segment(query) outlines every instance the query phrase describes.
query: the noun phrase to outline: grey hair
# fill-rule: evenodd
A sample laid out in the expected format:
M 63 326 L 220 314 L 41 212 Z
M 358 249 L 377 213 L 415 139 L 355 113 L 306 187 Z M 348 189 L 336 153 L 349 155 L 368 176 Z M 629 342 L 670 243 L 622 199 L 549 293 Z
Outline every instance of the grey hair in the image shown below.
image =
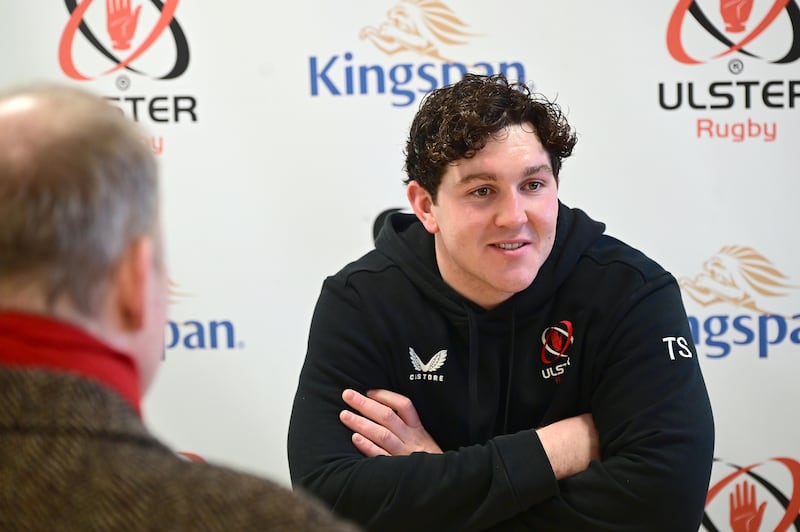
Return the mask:
M 0 106 L 22 101 L 31 102 L 31 110 L 0 118 L 0 281 L 13 287 L 31 285 L 42 291 L 49 309 L 62 297 L 66 297 L 77 311 L 89 317 L 96 316 L 109 280 L 128 245 L 139 237 L 154 236 L 159 262 L 161 245 L 158 227 L 158 179 L 156 162 L 141 130 L 118 109 L 102 98 L 80 89 L 54 85 L 39 85 L 11 90 L 0 94 Z

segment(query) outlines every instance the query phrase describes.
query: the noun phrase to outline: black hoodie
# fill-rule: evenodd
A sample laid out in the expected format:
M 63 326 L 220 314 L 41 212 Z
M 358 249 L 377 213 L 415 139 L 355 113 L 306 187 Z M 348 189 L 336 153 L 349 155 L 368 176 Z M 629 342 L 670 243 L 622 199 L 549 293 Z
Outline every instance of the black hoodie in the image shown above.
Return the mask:
M 669 273 L 635 249 L 603 233 L 604 227 L 581 211 L 560 205 L 554 248 L 530 286 L 493 309 L 485 310 L 455 292 L 442 280 L 436 265 L 433 238 L 411 214 L 392 214 L 378 237 L 375 249 L 325 281 L 312 320 L 307 353 L 296 394 L 289 428 L 288 453 L 292 483 L 324 499 L 336 512 L 373 530 L 534 530 L 697 531 L 702 516 L 713 456 L 713 424 L 711 410 L 677 283 Z M 410 397 L 425 427 L 445 453 L 364 458 L 351 443 L 351 433 L 338 419 L 345 387 L 362 391 L 385 388 Z M 602 458 L 580 473 L 558 483 L 534 429 L 556 421 L 590 411 L 600 436 Z

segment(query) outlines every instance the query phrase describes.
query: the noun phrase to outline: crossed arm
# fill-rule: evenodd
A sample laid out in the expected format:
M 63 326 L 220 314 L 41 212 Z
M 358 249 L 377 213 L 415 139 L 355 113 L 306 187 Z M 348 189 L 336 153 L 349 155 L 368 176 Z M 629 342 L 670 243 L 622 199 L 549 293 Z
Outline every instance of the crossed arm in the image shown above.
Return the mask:
M 348 388 L 342 395 L 344 402 L 359 414 L 344 409 L 340 414 L 340 421 L 353 432 L 352 441 L 356 448 L 366 457 L 385 456 L 405 456 L 415 452 L 439 454 L 443 451 L 425 429 L 411 400 L 403 395 L 387 390 L 369 390 L 366 396 Z M 537 430 L 539 438 L 552 467 L 556 479 L 560 480 L 585 470 L 592 460 L 600 459 L 598 434 L 590 414 L 584 414 L 553 423 Z
M 586 404 L 593 414 L 559 419 L 579 410 L 570 394 L 561 394 L 543 419 L 544 426 L 492 437 L 484 443 L 459 446 L 435 441 L 420 421 L 416 408 L 429 407 L 386 389 L 396 386 L 388 377 L 381 358 L 363 355 L 380 351 L 370 336 L 355 334 L 347 324 L 364 322 L 362 301 L 350 301 L 340 290 L 324 292 L 320 300 L 327 319 L 313 322 L 307 358 L 293 409 L 288 448 L 292 482 L 322 498 L 338 512 L 371 528 L 386 530 L 418 526 L 442 529 L 480 530 L 487 528 L 553 530 L 696 530 L 702 512 L 713 450 L 713 419 L 696 359 L 671 361 L 663 351 L 663 330 L 688 337 L 688 324 L 681 309 L 677 286 L 672 285 L 639 302 L 637 316 L 662 315 L 660 320 L 625 321 L 606 342 L 609 359 L 596 362 L 602 373 L 580 390 L 592 390 Z M 355 390 L 379 388 L 362 395 Z M 597 459 L 598 437 L 603 459 Z

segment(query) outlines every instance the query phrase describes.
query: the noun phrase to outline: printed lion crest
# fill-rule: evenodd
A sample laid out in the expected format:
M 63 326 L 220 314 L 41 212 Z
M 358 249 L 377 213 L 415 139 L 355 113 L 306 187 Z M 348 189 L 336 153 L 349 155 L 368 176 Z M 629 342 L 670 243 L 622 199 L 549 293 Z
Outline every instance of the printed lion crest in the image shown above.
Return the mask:
M 359 35 L 361 39 L 367 39 L 383 52 L 390 55 L 403 51 L 410 51 L 429 56 L 445 62 L 449 61 L 440 54 L 437 43 L 452 45 L 466 44 L 464 38 L 472 35 L 466 31 L 467 25 L 458 18 L 451 9 L 439 0 L 402 0 L 387 12 L 387 20 L 377 28 L 370 26 L 363 28 Z
M 715 303 L 726 302 L 755 311 L 770 314 L 757 306 L 756 300 L 758 296 L 774 297 L 787 295 L 789 290 L 799 288 L 786 282 L 788 278 L 781 272 L 766 258 L 751 247 L 733 245 L 724 247 L 703 264 L 704 271 L 693 278 L 684 277 L 679 280 L 679 284 L 689 296 L 703 306 L 708 306 Z

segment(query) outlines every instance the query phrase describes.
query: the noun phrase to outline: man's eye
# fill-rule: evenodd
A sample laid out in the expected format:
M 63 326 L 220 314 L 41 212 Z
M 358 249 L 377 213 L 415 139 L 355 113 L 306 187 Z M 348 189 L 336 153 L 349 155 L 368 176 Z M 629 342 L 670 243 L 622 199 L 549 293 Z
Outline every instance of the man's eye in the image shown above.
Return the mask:
M 541 185 L 541 183 L 537 181 L 533 181 L 535 182 L 530 182 L 526 184 L 527 189 L 533 191 L 535 191 L 539 189 Z
M 483 197 L 487 196 L 490 192 L 490 189 L 487 187 L 480 187 L 472 192 L 472 194 L 476 196 Z

